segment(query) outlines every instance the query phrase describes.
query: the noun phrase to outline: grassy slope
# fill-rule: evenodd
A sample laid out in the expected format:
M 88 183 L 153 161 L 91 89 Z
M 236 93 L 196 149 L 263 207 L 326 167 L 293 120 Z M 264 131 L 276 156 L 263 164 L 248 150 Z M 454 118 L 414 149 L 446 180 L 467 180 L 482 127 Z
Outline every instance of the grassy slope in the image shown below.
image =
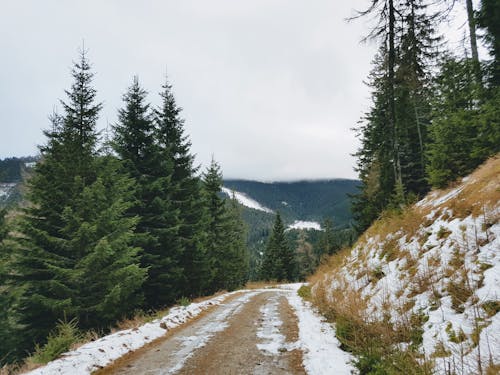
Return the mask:
M 382 374 L 417 373 L 493 374 L 500 370 L 500 161 L 498 154 L 466 179 L 447 190 L 431 192 L 425 199 L 401 214 L 384 217 L 375 222 L 353 247 L 329 259 L 311 279 L 314 301 L 323 313 L 337 324 L 337 335 L 345 348 L 358 355 L 358 368 L 364 373 Z

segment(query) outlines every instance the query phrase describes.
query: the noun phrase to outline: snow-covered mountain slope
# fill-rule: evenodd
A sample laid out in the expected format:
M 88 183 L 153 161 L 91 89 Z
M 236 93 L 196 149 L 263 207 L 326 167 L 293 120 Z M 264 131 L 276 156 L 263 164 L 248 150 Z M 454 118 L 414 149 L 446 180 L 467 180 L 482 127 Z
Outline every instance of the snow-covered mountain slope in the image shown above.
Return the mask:
M 249 197 L 245 194 L 225 187 L 222 187 L 222 192 L 229 196 L 229 197 L 233 197 L 234 196 L 237 201 L 244 206 L 247 207 L 261 211 L 269 213 L 273 213 L 273 210 L 270 209 L 260 204 L 260 203 L 253 199 Z
M 483 374 L 500 372 L 500 158 L 496 156 L 452 189 L 431 192 L 427 197 L 401 214 L 380 219 L 364 234 L 352 249 L 336 256 L 315 275 L 313 293 L 317 305 L 341 326 L 341 341 L 363 352 L 365 348 L 358 343 L 370 337 L 378 342 L 380 357 L 389 356 L 398 351 L 399 355 L 391 358 L 412 358 L 416 365 L 433 369 L 431 373 L 446 374 Z
M 295 220 L 292 224 L 287 227 L 287 229 L 300 229 L 298 230 L 306 229 L 304 230 L 313 229 L 318 231 L 322 230 L 320 223 L 313 221 L 307 221 Z

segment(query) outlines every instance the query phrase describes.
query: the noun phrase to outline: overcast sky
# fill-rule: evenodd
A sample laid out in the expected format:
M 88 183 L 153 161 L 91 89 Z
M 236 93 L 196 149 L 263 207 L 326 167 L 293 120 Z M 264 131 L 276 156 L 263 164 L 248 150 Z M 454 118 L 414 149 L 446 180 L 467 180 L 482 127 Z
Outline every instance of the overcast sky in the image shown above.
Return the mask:
M 358 43 L 368 28 L 363 21 L 347 23 L 344 18 L 353 15 L 353 8 L 363 9 L 368 0 L 335 1 L 331 0 L 144 0 L 140 1 L 122 0 L 16 0 L 2 2 L 0 17 L 0 157 L 37 154 L 37 145 L 45 143 L 42 130 L 49 127 L 48 117 L 71 84 L 70 70 L 84 39 L 88 55 L 96 73 L 94 84 L 104 105 L 99 122 L 99 129 L 116 121 L 118 108 L 122 106 L 121 97 L 135 74 L 149 94 L 148 99 L 153 104 L 159 104 L 158 94 L 167 71 L 177 102 L 183 109 L 186 130 L 199 163 L 206 167 L 213 153 L 222 167 L 225 177 L 265 180 L 284 180 L 308 178 L 355 178 L 353 153 L 359 146 L 351 130 L 369 104 L 369 90 L 364 84 L 377 45 Z

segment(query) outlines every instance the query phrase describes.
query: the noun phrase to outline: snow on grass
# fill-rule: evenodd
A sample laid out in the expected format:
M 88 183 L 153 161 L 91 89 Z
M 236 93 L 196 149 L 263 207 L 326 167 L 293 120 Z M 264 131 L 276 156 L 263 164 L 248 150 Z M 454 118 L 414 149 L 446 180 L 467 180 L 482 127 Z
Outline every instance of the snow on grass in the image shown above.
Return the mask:
M 257 344 L 258 349 L 267 354 L 275 355 L 278 354 L 280 349 L 285 347 L 285 336 L 280 333 L 280 328 L 283 323 L 280 318 L 278 307 L 278 299 L 279 295 L 274 295 L 266 304 L 262 306 L 260 310 L 262 318 L 261 323 L 262 323 L 257 332 L 257 337 L 262 339 L 262 343 Z
M 43 366 L 28 373 L 32 375 L 41 375 L 64 374 L 80 375 L 89 374 L 107 365 L 131 351 L 135 350 L 164 335 L 168 330 L 178 326 L 186 322 L 208 308 L 215 305 L 220 305 L 229 294 L 224 294 L 208 300 L 197 303 L 193 303 L 185 307 L 180 306 L 172 308 L 167 315 L 160 319 L 155 320 L 138 328 L 123 330 L 103 337 L 64 354 L 60 358 L 50 362 L 45 366 Z
M 305 221 L 295 220 L 293 224 L 289 225 L 287 229 L 296 229 L 300 230 L 309 229 L 313 229 L 318 231 L 322 230 L 321 227 L 320 223 L 313 221 Z
M 222 192 L 226 194 L 230 197 L 234 196 L 237 201 L 244 206 L 254 209 L 269 213 L 273 213 L 273 210 L 270 209 L 262 205 L 258 202 L 249 197 L 245 194 L 225 187 L 222 187 Z
M 345 352 L 340 349 L 340 344 L 335 335 L 335 331 L 329 323 L 327 323 L 323 317 L 314 311 L 310 303 L 299 297 L 296 291 L 303 284 L 293 284 L 284 288 L 290 288 L 293 292 L 287 294 L 287 299 L 295 311 L 298 319 L 299 331 L 299 340 L 297 345 L 303 352 L 303 364 L 308 374 L 313 375 L 326 375 L 331 374 L 342 375 L 344 374 L 349 375 L 354 371 L 354 367 L 350 364 L 353 358 L 349 353 Z
M 424 315 L 422 343 L 419 348 L 421 354 L 428 359 L 434 358 L 435 374 L 447 374 L 450 368 L 455 374 L 478 374 L 481 366 L 484 371 L 491 363 L 500 364 L 500 314 L 497 309 L 500 304 L 500 224 L 498 220 L 500 209 L 498 203 L 488 208 L 483 207 L 484 211 L 480 216 L 454 217 L 451 209 L 446 208 L 427 217 L 431 222 L 422 223 L 416 234 L 410 236 L 400 231 L 388 234 L 384 239 L 377 235 L 357 245 L 345 261 L 344 266 L 330 276 L 332 290 L 348 285 L 357 290 L 367 303 L 366 314 L 373 318 L 383 319 L 389 315 L 394 324 L 410 320 L 412 315 Z M 436 192 L 416 206 L 436 207 L 444 205 L 457 198 L 463 187 L 459 187 L 441 196 Z M 394 239 L 398 240 L 396 258 L 388 259 L 387 251 Z M 357 273 L 364 270 L 369 273 L 377 270 L 378 277 L 356 278 Z M 402 309 L 406 304 L 410 309 Z M 413 262 L 409 267 L 409 259 Z

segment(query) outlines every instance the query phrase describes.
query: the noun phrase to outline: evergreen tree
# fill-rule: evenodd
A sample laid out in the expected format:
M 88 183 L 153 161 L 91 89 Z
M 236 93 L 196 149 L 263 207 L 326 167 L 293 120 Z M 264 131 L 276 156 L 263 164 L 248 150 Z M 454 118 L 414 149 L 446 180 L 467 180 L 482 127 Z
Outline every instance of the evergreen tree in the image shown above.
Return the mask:
M 335 235 L 333 223 L 331 219 L 328 218 L 323 221 L 322 230 L 318 244 L 315 250 L 316 264 L 319 264 L 323 256 L 327 255 L 331 255 L 339 250 Z
M 286 280 L 291 281 L 294 279 L 295 263 L 295 256 L 289 245 L 285 236 L 285 229 L 281 217 L 278 211 L 271 235 L 264 253 L 261 272 L 262 272 L 262 279 L 267 280 L 273 280 L 282 281 Z
M 212 159 L 211 164 L 203 176 L 203 190 L 207 212 L 207 225 L 206 230 L 207 234 L 206 251 L 211 274 L 210 291 L 224 290 L 232 290 L 242 285 L 247 280 L 248 266 L 248 257 L 245 242 L 245 232 L 243 223 L 235 200 L 231 199 L 230 203 L 226 205 L 224 200 L 220 196 L 223 180 L 219 165 Z
M 166 81 L 160 94 L 163 103 L 155 112 L 157 131 L 157 137 L 163 157 L 172 163 L 172 172 L 171 181 L 172 191 L 171 196 L 173 208 L 179 212 L 179 224 L 178 237 L 182 251 L 180 264 L 183 270 L 183 294 L 191 296 L 201 295 L 208 287 L 211 276 L 208 266 L 205 249 L 206 235 L 204 230 L 206 217 L 202 198 L 200 178 L 196 176 L 198 168 L 194 166 L 194 157 L 190 152 L 191 143 L 184 134 L 184 121 L 180 116 L 181 108 L 176 104 L 171 85 Z
M 491 63 L 491 77 L 490 82 L 493 87 L 500 87 L 500 0 L 481 0 L 481 4 L 479 12 L 478 23 L 481 28 L 485 31 L 484 35 L 484 39 L 489 47 L 489 52 L 493 59 Z
M 436 187 L 443 187 L 451 181 L 472 171 L 479 161 L 472 158 L 473 141 L 477 134 L 477 127 L 478 109 L 476 105 L 478 98 L 477 84 L 475 80 L 473 64 L 470 60 L 460 60 L 446 55 L 441 64 L 439 74 L 435 77 L 434 89 L 436 93 L 433 105 L 433 120 L 430 130 L 431 142 L 428 147 L 428 158 L 427 171 L 429 183 Z
M 297 254 L 297 270 L 296 272 L 297 276 L 300 280 L 304 280 L 313 273 L 316 265 L 316 260 L 313 253 L 313 246 L 308 242 L 307 233 L 306 231 L 301 231 L 297 240 L 297 244 L 295 253 Z
M 226 232 L 228 247 L 228 251 L 226 257 L 226 273 L 224 289 L 232 290 L 242 286 L 249 280 L 249 252 L 246 244 L 247 230 L 241 215 L 241 209 L 235 197 L 232 197 L 226 205 Z
M 224 200 L 219 195 L 222 185 L 222 174 L 219 166 L 212 157 L 211 164 L 203 175 L 203 191 L 207 213 L 206 235 L 207 234 L 205 250 L 211 275 L 210 278 L 210 290 L 215 291 L 223 288 L 226 276 L 226 270 L 224 266 L 227 259 L 225 259 L 228 246 L 226 228 L 224 221 L 226 220 L 226 213 Z
M 381 40 L 382 44 L 374 63 L 374 68 L 370 76 L 369 84 L 372 89 L 372 106 L 357 129 L 361 142 L 361 147 L 355 155 L 358 159 L 357 169 L 362 185 L 359 193 L 353 196 L 353 210 L 359 232 L 366 229 L 375 218 L 386 208 L 393 207 L 398 209 L 414 196 L 423 195 L 428 189 L 425 172 L 426 158 L 426 146 L 428 142 L 428 127 L 430 123 L 430 65 L 436 55 L 435 48 L 441 38 L 435 36 L 434 24 L 437 16 L 428 11 L 428 2 L 424 0 L 397 1 L 381 0 L 373 0 L 371 7 L 359 16 L 374 14 L 379 15 L 379 22 L 372 30 L 369 36 Z
M 18 347 L 18 338 L 16 334 L 16 323 L 14 307 L 16 300 L 15 289 L 8 283 L 9 279 L 11 256 L 11 252 L 7 243 L 8 227 L 5 218 L 6 213 L 5 210 L 0 210 L 0 367 L 4 364 L 9 363 L 19 358 L 22 353 Z
M 123 217 L 132 186 L 128 180 L 119 173 L 116 164 L 101 162 L 98 157 L 96 123 L 101 104 L 95 102 L 96 91 L 91 84 L 93 75 L 83 52 L 80 61 L 76 63 L 72 72 L 74 82 L 68 94 L 68 102 L 63 102 L 64 116 L 52 116 L 52 129 L 45 132 L 49 142 L 41 147 L 42 159 L 37 165 L 29 184 L 28 197 L 31 203 L 21 217 L 18 231 L 22 234 L 15 238 L 17 243 L 13 277 L 22 292 L 18 308 L 23 326 L 24 349 L 29 349 L 33 342 L 42 342 L 58 320 L 77 318 L 84 327 L 102 327 L 123 315 L 122 306 L 129 308 L 135 306 L 141 300 L 139 288 L 143 280 L 144 271 L 139 268 L 135 255 L 138 250 L 130 246 L 130 240 L 135 220 Z M 106 272 L 96 272 L 97 263 Z
M 391 139 L 392 135 L 392 130 L 388 125 L 389 102 L 386 66 L 387 61 L 386 54 L 386 49 L 383 45 L 374 60 L 374 67 L 370 74 L 368 84 L 372 90 L 372 105 L 356 130 L 362 145 L 355 155 L 357 162 L 356 170 L 362 183 L 359 193 L 352 196 L 352 210 L 358 232 L 364 231 L 389 204 L 396 184 L 394 169 L 393 147 Z
M 135 76 L 132 84 L 123 98 L 125 104 L 124 108 L 119 110 L 119 122 L 114 127 L 115 136 L 113 142 L 113 147 L 124 164 L 127 171 L 136 182 L 137 186 L 134 203 L 128 211 L 129 216 L 137 216 L 139 220 L 136 232 L 135 243 L 142 248 L 142 266 L 148 269 L 148 278 L 143 287 L 147 306 L 156 308 L 173 302 L 179 295 L 182 272 L 182 268 L 180 264 L 181 248 L 178 238 L 179 222 L 179 212 L 173 207 L 172 200 L 173 186 L 172 179 L 173 167 L 172 162 L 164 153 L 158 140 L 158 136 L 153 117 L 150 112 L 149 104 L 145 103 L 147 92 L 140 87 L 138 80 Z

